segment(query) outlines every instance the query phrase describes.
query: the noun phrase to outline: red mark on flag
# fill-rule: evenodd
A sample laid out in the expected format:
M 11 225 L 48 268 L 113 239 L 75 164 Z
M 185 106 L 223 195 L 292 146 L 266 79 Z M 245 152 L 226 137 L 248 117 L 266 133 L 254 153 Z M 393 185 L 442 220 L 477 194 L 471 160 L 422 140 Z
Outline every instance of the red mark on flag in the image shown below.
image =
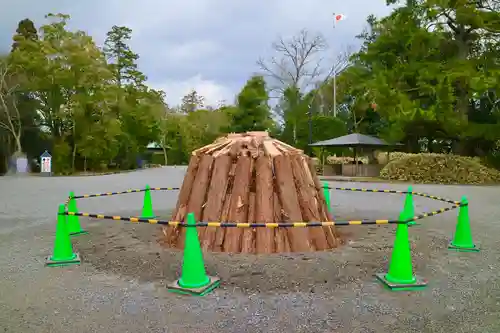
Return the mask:
M 346 15 L 342 14 L 334 14 L 335 22 L 338 22 L 346 19 Z

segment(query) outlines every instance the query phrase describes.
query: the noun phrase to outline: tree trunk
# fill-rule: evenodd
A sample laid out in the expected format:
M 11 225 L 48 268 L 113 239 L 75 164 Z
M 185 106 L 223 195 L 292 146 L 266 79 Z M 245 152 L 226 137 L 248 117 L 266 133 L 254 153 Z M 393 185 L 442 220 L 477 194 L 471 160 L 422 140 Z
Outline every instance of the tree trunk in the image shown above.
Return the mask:
M 72 158 L 71 167 L 72 169 L 72 173 L 75 173 L 75 166 L 77 149 L 76 136 L 76 124 L 74 120 L 73 122 L 73 143 Z
M 167 166 L 168 165 L 167 161 L 168 157 L 167 154 L 167 150 L 163 145 L 162 147 L 164 158 L 164 166 Z
M 15 136 L 15 138 L 16 152 L 17 152 L 21 153 L 22 151 L 21 136 L 20 132 L 19 134 Z

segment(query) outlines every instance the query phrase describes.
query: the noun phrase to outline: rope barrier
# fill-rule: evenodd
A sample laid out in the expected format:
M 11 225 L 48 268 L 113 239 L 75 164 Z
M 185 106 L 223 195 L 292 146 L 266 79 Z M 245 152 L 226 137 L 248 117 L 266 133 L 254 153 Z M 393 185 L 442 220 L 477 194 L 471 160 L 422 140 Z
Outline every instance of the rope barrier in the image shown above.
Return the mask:
M 460 204 L 460 201 L 453 200 L 440 197 L 427 194 L 418 192 L 412 192 L 412 194 L 422 197 L 431 199 L 445 202 L 453 204 Z
M 442 208 L 438 210 L 420 214 L 415 216 L 412 218 L 404 221 L 384 219 L 372 220 L 357 220 L 337 221 L 315 222 L 291 222 L 269 223 L 246 223 L 224 222 L 200 222 L 193 226 L 195 227 L 215 227 L 258 228 L 281 228 L 304 227 L 340 226 L 367 225 L 403 224 L 413 221 L 419 220 L 428 217 L 433 216 L 467 205 L 458 203 L 451 207 Z M 88 213 L 84 212 L 74 213 L 76 212 L 65 212 L 59 215 L 78 216 L 87 217 L 97 219 L 126 221 L 134 223 L 145 223 L 184 227 L 192 227 L 192 226 L 180 221 L 172 221 L 156 219 L 146 219 L 135 217 L 127 217 Z
M 77 199 L 99 197 L 117 195 L 124 194 L 142 192 L 148 190 L 148 189 L 144 188 L 145 189 L 130 189 L 123 191 L 114 192 L 110 192 L 94 194 L 87 194 L 75 196 L 72 198 Z M 180 190 L 180 188 L 174 187 L 158 187 L 156 188 L 148 188 L 152 191 L 167 191 Z
M 348 191 L 360 192 L 377 193 L 381 193 L 402 194 L 406 194 L 411 193 L 407 191 L 393 190 L 370 189 L 362 188 L 356 188 L 336 187 L 326 187 L 331 190 Z M 460 203 L 459 201 L 453 200 L 448 199 L 424 193 L 418 192 L 413 192 L 412 190 L 411 194 L 416 195 L 422 197 L 454 204 Z
M 445 202 L 453 205 L 433 211 L 421 213 L 408 220 L 403 221 L 386 219 L 368 220 L 353 220 L 337 221 L 315 222 L 290 222 L 268 223 L 247 223 L 225 222 L 206 222 L 202 221 L 193 226 L 198 227 L 261 228 L 283 228 L 306 227 L 341 226 L 367 225 L 403 224 L 437 215 L 469 204 L 419 192 L 411 192 L 411 194 L 422 197 Z M 134 223 L 142 223 L 157 224 L 184 227 L 193 227 L 181 221 L 172 221 L 157 219 L 148 219 L 136 217 L 126 217 L 115 215 L 109 215 L 80 212 L 67 212 L 68 202 L 72 199 L 76 199 L 117 195 L 122 194 L 144 192 L 149 190 L 154 191 L 166 191 L 181 190 L 177 187 L 151 187 L 153 188 L 134 189 L 130 189 L 123 191 L 79 195 L 67 199 L 65 202 L 66 211 L 60 215 L 89 217 L 94 219 L 115 220 L 126 221 Z M 324 187 L 333 190 L 375 193 L 408 194 L 408 191 L 358 188 L 337 187 Z
M 358 192 L 377 193 L 405 194 L 409 193 L 408 191 L 375 189 L 357 188 L 335 187 L 327 187 L 331 190 L 348 191 Z M 145 188 L 141 189 L 129 189 L 124 191 L 110 192 L 94 194 L 90 194 L 78 195 L 72 198 L 76 199 L 99 197 L 117 195 L 130 193 L 134 193 L 143 192 L 149 189 Z M 414 195 L 422 197 L 454 204 L 460 203 L 459 201 L 447 199 L 441 197 L 419 192 L 410 192 Z M 148 190 L 155 191 L 171 191 L 180 190 L 180 187 L 155 187 Z

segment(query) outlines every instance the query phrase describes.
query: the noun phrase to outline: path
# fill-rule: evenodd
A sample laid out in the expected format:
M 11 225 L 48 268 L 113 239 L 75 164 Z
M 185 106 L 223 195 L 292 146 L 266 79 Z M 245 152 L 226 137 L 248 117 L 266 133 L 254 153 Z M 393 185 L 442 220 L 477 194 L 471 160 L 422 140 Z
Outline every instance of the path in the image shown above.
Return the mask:
M 359 333 L 391 331 L 395 333 L 426 332 L 495 332 L 500 326 L 500 290 L 498 286 L 500 213 L 497 205 L 500 187 L 444 186 L 415 186 L 415 190 L 457 199 L 466 193 L 469 197 L 474 236 L 483 249 L 480 253 L 466 254 L 450 252 L 445 248 L 455 226 L 455 211 L 422 221 L 422 225 L 410 230 L 416 271 L 430 280 L 430 286 L 422 292 L 394 293 L 383 290 L 371 275 L 385 270 L 393 239 L 393 227 L 347 227 L 342 229 L 349 239 L 348 244 L 334 252 L 266 257 L 248 256 L 206 255 L 207 269 L 218 274 L 223 279 L 223 286 L 204 298 L 184 297 L 167 293 L 163 286 L 178 274 L 181 254 L 160 248 L 156 243 L 158 228 L 150 225 L 134 225 L 113 221 L 83 221 L 91 233 L 73 241 L 84 260 L 83 265 L 61 268 L 44 268 L 44 257 L 52 252 L 55 211 L 70 189 L 77 194 L 103 192 L 150 186 L 180 186 L 185 168 L 162 168 L 109 176 L 49 178 L 0 178 L 0 331 L 15 333 L 56 332 L 174 332 L 204 333 L 217 332 L 346 332 Z M 332 197 L 335 213 L 341 218 L 396 218 L 404 200 L 397 195 L 343 192 L 333 191 Z M 141 203 L 141 194 L 125 195 L 79 201 L 80 210 L 128 215 L 139 212 Z M 163 214 L 175 204 L 176 192 L 153 194 L 154 205 Z M 331 186 L 404 189 L 402 185 L 342 183 Z M 438 208 L 443 204 L 417 197 L 416 212 Z

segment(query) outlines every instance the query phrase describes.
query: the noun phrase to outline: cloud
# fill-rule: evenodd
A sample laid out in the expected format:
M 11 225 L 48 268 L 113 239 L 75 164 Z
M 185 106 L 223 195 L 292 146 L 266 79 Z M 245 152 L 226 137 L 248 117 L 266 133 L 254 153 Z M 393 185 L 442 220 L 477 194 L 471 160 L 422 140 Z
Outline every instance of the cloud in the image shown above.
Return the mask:
M 234 98 L 232 88 L 208 79 L 204 79 L 201 75 L 197 75 L 182 81 L 174 80 L 167 80 L 160 82 L 151 82 L 150 84 L 152 88 L 164 90 L 167 95 L 167 100 L 170 105 L 180 105 L 182 97 L 186 95 L 194 89 L 199 95 L 204 96 L 205 104 L 214 106 L 219 105 L 223 100 L 227 104 L 232 102 Z
M 211 0 L 148 0 L 136 1 L 130 0 L 78 1 L 53 0 L 44 2 L 33 0 L 6 0 L 0 15 L 0 50 L 8 51 L 18 21 L 27 17 L 33 19 L 38 27 L 44 23 L 43 16 L 48 13 L 63 13 L 71 15 L 70 28 L 83 30 L 94 37 L 97 43 L 102 44 L 106 33 L 114 25 L 125 25 L 133 29 L 131 46 L 140 56 L 139 67 L 148 77 L 152 86 L 165 88 L 170 104 L 177 103 L 185 92 L 194 87 L 212 103 L 222 98 L 231 101 L 251 74 L 257 71 L 256 61 L 259 57 L 272 55 L 271 43 L 281 36 L 291 36 L 304 28 L 314 33 L 322 33 L 330 45 L 329 51 L 324 54 L 325 65 L 332 62 L 340 50 L 357 43 L 354 37 L 362 31 L 369 13 L 379 16 L 387 15 L 390 11 L 383 0 L 353 0 L 342 2 L 327 0 L 265 0 L 243 1 Z M 348 18 L 333 29 L 333 12 L 346 14 Z

